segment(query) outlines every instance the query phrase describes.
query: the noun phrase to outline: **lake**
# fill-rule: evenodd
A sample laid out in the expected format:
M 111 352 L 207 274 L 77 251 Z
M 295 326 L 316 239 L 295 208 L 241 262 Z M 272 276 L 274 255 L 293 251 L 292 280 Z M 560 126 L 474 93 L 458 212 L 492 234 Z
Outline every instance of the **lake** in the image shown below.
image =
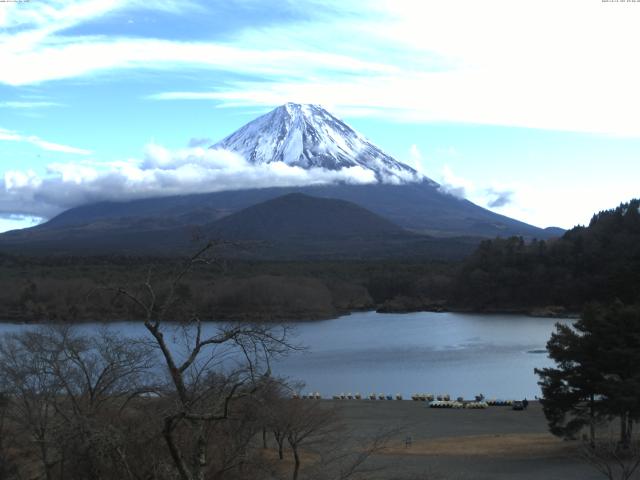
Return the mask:
M 294 323 L 297 343 L 308 346 L 308 351 L 295 353 L 273 364 L 274 374 L 305 381 L 304 391 L 319 391 L 326 397 L 343 392 L 367 394 L 372 392 L 393 394 L 400 393 L 407 398 L 413 393 L 449 393 L 452 397 L 463 396 L 468 399 L 481 392 L 488 398 L 532 398 L 540 392 L 533 369 L 553 365 L 543 349 L 558 319 L 535 318 L 519 315 L 500 315 L 421 312 L 405 314 L 381 314 L 374 312 L 361 312 L 330 320 Z M 140 323 L 120 322 L 109 326 L 127 335 L 136 336 L 145 335 L 145 328 Z M 14 324 L 0 324 L 0 333 L 22 330 L 28 326 Z M 94 330 L 104 324 L 82 324 L 80 330 Z M 559 320 L 568 324 L 572 320 Z

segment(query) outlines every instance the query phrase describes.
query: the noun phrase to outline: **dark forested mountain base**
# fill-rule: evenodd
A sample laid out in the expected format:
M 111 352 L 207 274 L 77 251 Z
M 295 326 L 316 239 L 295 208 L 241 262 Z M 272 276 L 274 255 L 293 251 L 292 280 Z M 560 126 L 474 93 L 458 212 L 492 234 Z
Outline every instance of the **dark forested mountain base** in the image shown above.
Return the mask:
M 223 261 L 224 268 L 209 265 L 195 271 L 180 292 L 208 319 L 296 320 L 333 317 L 350 311 L 369 309 L 391 312 L 450 309 L 471 311 L 532 312 L 554 315 L 581 311 L 585 303 L 593 301 L 608 302 L 618 299 L 628 304 L 638 303 L 640 296 L 640 200 L 635 200 L 616 209 L 595 214 L 588 227 L 576 227 L 557 240 L 527 242 L 519 237 L 484 241 L 466 260 L 444 253 L 459 252 L 455 245 L 445 241 L 433 243 L 444 249 L 434 256 L 421 255 L 418 249 L 407 249 L 403 257 L 368 259 L 342 257 L 288 261 L 283 259 L 253 260 L 236 255 Z M 0 319 L 20 321 L 41 321 L 46 320 L 77 321 L 134 319 L 135 315 L 126 304 L 119 301 L 105 287 L 125 284 L 139 285 L 149 272 L 161 283 L 179 268 L 183 259 L 172 257 L 153 257 L 114 255 L 81 257 L 77 256 L 35 257 L 0 255 Z M 336 256 L 340 253 L 340 243 L 335 243 Z M 469 252 L 476 247 L 468 243 Z M 352 251 L 359 251 L 355 242 Z
M 201 232 L 228 231 L 231 225 L 220 221 L 225 217 L 290 194 L 302 194 L 328 204 L 339 201 L 352 204 L 348 209 L 351 215 L 368 228 L 372 226 L 371 215 L 375 214 L 383 220 L 413 233 L 433 237 L 469 237 L 488 238 L 518 235 L 528 239 L 554 237 L 562 233 L 552 229 L 544 230 L 492 212 L 467 201 L 441 192 L 436 184 L 427 181 L 402 185 L 375 184 L 371 185 L 338 185 L 258 189 L 218 192 L 205 194 L 136 200 L 127 202 L 105 202 L 73 208 L 43 224 L 30 228 L 0 234 L 0 251 L 17 253 L 90 255 L 110 253 L 145 254 L 164 254 L 189 253 L 190 239 Z M 384 242 L 368 241 L 367 249 L 380 256 L 396 256 L 394 252 L 405 243 L 412 250 L 411 242 L 393 242 L 389 245 Z M 296 245 L 292 251 L 306 253 L 312 245 Z M 361 249 L 362 242 L 354 247 L 347 242 L 342 248 L 348 252 Z M 368 222 L 362 221 L 364 209 L 368 210 Z M 270 258 L 284 258 L 277 253 Z M 297 224 L 292 217 L 291 225 Z
M 406 229 L 380 215 L 349 201 L 337 199 L 316 197 L 300 193 L 290 193 L 248 207 L 211 222 L 172 225 L 172 215 L 156 217 L 108 217 L 82 221 L 68 212 L 45 224 L 29 229 L 14 231 L 0 235 L 0 251 L 36 255 L 96 255 L 103 254 L 188 256 L 204 241 L 212 239 L 244 243 L 219 254 L 237 259 L 286 260 L 418 258 L 424 259 L 458 260 L 471 253 L 480 241 L 480 237 L 466 236 L 439 238 Z

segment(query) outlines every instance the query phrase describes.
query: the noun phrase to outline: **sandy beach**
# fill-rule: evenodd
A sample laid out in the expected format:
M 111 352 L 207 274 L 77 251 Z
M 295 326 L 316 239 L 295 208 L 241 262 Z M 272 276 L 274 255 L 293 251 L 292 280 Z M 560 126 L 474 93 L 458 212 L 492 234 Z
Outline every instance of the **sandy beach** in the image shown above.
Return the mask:
M 399 479 L 504 480 L 508 479 L 527 480 L 594 480 L 603 477 L 579 458 L 580 442 L 565 442 L 549 434 L 543 412 L 538 402 L 531 402 L 526 411 L 515 411 L 508 407 L 491 407 L 481 410 L 466 409 L 458 410 L 428 408 L 426 402 L 394 401 L 345 400 L 334 401 L 349 429 L 361 436 L 373 436 L 382 429 L 399 427 L 403 430 L 394 436 L 387 450 L 371 460 L 372 464 L 386 468 L 374 478 Z

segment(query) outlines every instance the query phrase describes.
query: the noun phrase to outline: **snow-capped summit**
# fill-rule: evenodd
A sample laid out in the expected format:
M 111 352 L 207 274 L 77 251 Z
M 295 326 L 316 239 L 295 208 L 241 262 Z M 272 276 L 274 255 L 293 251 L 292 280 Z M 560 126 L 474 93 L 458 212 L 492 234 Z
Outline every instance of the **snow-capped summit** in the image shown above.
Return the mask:
M 280 162 L 304 168 L 318 167 L 333 170 L 358 166 L 374 171 L 378 180 L 393 183 L 425 179 L 413 168 L 396 160 L 371 143 L 362 135 L 318 105 L 287 103 L 252 121 L 211 147 L 215 149 L 225 149 L 237 153 L 253 164 Z

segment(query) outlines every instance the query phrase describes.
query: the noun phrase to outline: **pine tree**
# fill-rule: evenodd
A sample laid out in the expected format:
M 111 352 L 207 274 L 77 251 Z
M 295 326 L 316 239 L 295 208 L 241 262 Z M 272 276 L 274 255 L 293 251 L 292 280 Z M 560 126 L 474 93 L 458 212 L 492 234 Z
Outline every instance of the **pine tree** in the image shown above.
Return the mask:
M 630 444 L 633 423 L 640 418 L 640 307 L 624 306 L 620 301 L 608 307 L 593 305 L 586 308 L 582 318 L 571 327 L 558 324 L 547 345 L 548 354 L 557 364 L 556 368 L 536 369 L 544 397 L 541 402 L 552 433 L 565 438 L 573 438 L 586 426 L 590 426 L 590 442 L 595 443 L 595 422 L 601 418 L 620 418 L 620 444 L 624 447 Z
M 581 319 L 571 327 L 559 323 L 547 344 L 549 355 L 557 364 L 556 368 L 536 369 L 543 395 L 541 403 L 552 434 L 568 439 L 573 439 L 584 427 L 589 426 L 591 444 L 595 443 L 595 423 L 602 414 L 601 403 L 595 400 L 599 399 L 597 394 L 604 379 L 597 362 L 599 357 L 599 345 L 596 338 L 585 329 Z
M 583 321 L 600 346 L 598 361 L 604 380 L 601 385 L 600 392 L 602 399 L 602 407 L 609 417 L 618 417 L 620 421 L 620 443 L 624 448 L 630 445 L 633 423 L 640 418 L 640 308 L 631 306 L 625 306 L 619 301 L 607 308 L 592 307 L 585 312 Z

